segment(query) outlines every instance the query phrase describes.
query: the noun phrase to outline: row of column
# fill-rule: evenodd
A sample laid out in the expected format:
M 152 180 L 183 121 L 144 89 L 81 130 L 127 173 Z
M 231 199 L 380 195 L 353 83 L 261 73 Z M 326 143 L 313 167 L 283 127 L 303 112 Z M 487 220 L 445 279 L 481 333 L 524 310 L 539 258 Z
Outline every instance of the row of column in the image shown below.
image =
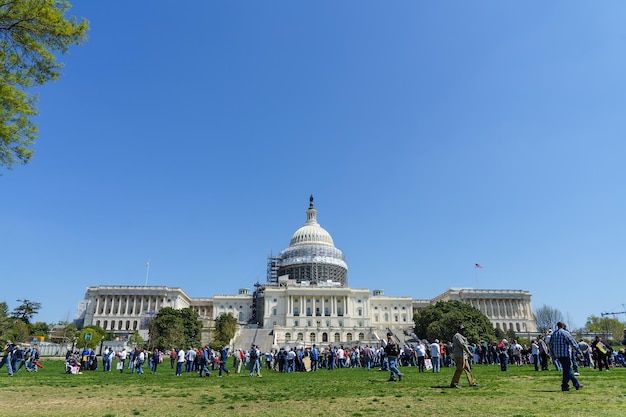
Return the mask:
M 469 303 L 489 317 L 499 317 L 521 319 L 527 319 L 527 310 L 526 306 L 527 302 L 525 300 L 505 299 L 495 299 L 475 298 L 477 299 L 464 300 L 471 302 Z
M 96 305 L 95 312 L 99 315 L 103 314 L 108 315 L 136 315 L 146 311 L 153 310 L 158 311 L 163 305 L 165 300 L 161 297 L 153 296 L 118 296 L 114 297 L 108 296 L 99 296 L 96 300 Z
M 307 305 L 306 300 L 307 296 L 295 296 L 293 295 L 288 297 L 287 315 L 294 315 L 297 307 L 300 316 L 306 316 L 306 311 Z M 330 301 L 328 302 L 330 310 L 330 316 L 337 316 L 340 308 L 342 315 L 346 315 L 347 307 L 347 297 L 330 296 Z M 327 297 L 321 297 L 320 313 L 321 317 L 325 315 L 325 309 L 327 306 L 325 299 Z M 317 302 L 315 297 L 311 297 L 312 301 L 311 306 L 311 317 L 316 315 Z M 298 301 L 294 300 L 298 297 Z

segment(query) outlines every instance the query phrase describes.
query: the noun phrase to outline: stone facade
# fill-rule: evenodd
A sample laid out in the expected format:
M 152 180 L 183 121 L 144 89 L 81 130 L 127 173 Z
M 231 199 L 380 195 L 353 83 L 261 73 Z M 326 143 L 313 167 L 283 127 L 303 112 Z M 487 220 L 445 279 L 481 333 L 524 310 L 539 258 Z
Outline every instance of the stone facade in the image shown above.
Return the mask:
M 397 334 L 413 334 L 413 313 L 439 301 L 457 300 L 471 304 L 485 314 L 497 328 L 519 332 L 537 332 L 531 305 L 531 293 L 519 290 L 488 290 L 452 288 L 431 300 L 416 300 L 408 296 L 386 296 L 383 291 L 348 287 L 348 267 L 342 252 L 336 248 L 330 234 L 318 224 L 312 195 L 305 224 L 293 234 L 289 246 L 275 258 L 269 257 L 267 282 L 263 285 L 257 284 L 253 294 L 247 289 L 240 289 L 237 295 L 216 295 L 212 298 L 191 298 L 181 288 L 138 286 L 100 286 L 87 288 L 85 299 L 78 304 L 77 326 L 96 325 L 123 337 L 138 331 L 145 340 L 150 319 L 164 306 L 179 309 L 189 307 L 197 311 L 203 323 L 204 341 L 208 340 L 216 318 L 223 313 L 231 313 L 242 326 L 249 324 L 273 334 L 275 345 L 325 343 L 374 343 L 385 337 L 390 330 Z

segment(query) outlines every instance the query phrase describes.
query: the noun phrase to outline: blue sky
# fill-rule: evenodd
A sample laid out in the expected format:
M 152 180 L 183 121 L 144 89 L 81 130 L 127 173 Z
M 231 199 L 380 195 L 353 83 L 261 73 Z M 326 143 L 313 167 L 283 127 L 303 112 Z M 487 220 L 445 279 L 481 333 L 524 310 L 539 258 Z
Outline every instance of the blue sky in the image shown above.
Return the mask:
M 535 310 L 545 304 L 561 310 L 572 328 L 583 326 L 588 316 L 625 309 L 624 283 L 626 230 L 625 213 L 626 48 L 625 3 L 574 1 L 531 2 L 321 1 L 158 2 L 139 0 L 123 3 L 76 1 L 70 13 L 90 20 L 89 41 L 60 58 L 66 65 L 59 81 L 39 88 L 39 136 L 32 164 L 1 173 L 3 234 L 0 243 L 1 300 L 13 307 L 23 298 L 43 303 L 36 320 L 50 322 L 72 319 L 88 285 L 144 285 L 148 258 L 150 262 L 149 284 L 180 287 L 196 298 L 231 293 L 265 279 L 266 257 L 287 247 L 291 236 L 305 221 L 309 195 L 314 194 L 319 223 L 329 231 L 348 260 L 350 286 L 385 290 L 386 294 L 429 299 L 452 287 L 529 290 Z M 476 280 L 475 262 L 483 265 Z

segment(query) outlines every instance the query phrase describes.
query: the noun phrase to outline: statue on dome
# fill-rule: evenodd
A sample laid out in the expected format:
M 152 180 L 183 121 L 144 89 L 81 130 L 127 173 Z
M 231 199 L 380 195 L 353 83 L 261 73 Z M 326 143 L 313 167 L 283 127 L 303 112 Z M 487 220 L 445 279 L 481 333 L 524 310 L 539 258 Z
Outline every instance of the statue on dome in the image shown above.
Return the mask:
M 310 196 L 310 207 L 308 208 L 313 208 L 313 204 L 314 198 L 312 194 Z

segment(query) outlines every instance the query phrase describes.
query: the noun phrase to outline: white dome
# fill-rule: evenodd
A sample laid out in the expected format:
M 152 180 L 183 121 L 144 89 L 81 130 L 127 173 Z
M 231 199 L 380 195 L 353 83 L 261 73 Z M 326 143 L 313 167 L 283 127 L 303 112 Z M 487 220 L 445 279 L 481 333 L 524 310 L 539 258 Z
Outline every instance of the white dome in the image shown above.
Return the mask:
M 323 245 L 334 246 L 333 240 L 330 234 L 323 228 L 319 224 L 315 223 L 316 224 L 306 224 L 297 230 L 293 235 L 290 242 L 290 246 L 305 245 Z

